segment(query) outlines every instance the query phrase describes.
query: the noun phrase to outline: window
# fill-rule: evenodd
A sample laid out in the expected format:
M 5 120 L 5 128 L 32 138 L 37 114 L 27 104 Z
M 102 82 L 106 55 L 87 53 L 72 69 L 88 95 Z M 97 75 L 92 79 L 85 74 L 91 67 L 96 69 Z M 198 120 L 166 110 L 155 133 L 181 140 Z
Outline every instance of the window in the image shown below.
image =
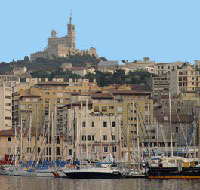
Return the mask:
M 84 122 L 86 121 L 82 122 L 82 127 L 86 127 L 86 122 Z
M 45 98 L 45 103 L 48 104 L 49 102 L 49 98 Z
M 88 135 L 88 141 L 91 141 L 91 135 Z
M 60 138 L 61 137 L 57 136 L 57 144 L 60 144 Z
M 112 135 L 112 140 L 115 141 L 116 140 L 115 135 Z
M 176 127 L 176 133 L 178 133 L 178 127 Z
M 49 147 L 49 155 L 51 155 L 51 147 Z
M 92 141 L 94 141 L 94 135 L 92 135 Z
M 99 112 L 99 107 L 98 106 L 94 106 L 94 112 Z
M 109 109 L 114 109 L 114 106 L 109 106 Z
M 112 147 L 112 152 L 117 152 L 117 147 L 115 146 Z
M 27 137 L 27 142 L 31 141 L 31 138 Z
M 103 140 L 106 141 L 107 141 L 107 135 L 103 135 Z
M 103 123 L 103 127 L 107 127 L 107 122 L 105 120 Z
M 91 127 L 94 127 L 94 121 L 91 122 Z
M 8 141 L 11 141 L 11 137 L 8 137 Z
M 57 155 L 60 155 L 60 147 L 57 147 L 57 151 L 56 149 Z
M 86 136 L 84 135 L 82 135 L 82 141 L 86 141 Z
M 115 121 L 112 122 L 112 127 L 115 127 Z
M 104 152 L 108 152 L 108 147 L 106 145 L 104 148 Z
M 72 149 L 69 149 L 69 155 L 72 155 Z
M 39 146 L 38 148 L 38 153 L 40 153 L 40 149 L 41 150 Z
M 31 153 L 31 147 L 27 147 L 27 153 Z
M 102 106 L 102 112 L 106 112 L 107 110 L 107 106 Z

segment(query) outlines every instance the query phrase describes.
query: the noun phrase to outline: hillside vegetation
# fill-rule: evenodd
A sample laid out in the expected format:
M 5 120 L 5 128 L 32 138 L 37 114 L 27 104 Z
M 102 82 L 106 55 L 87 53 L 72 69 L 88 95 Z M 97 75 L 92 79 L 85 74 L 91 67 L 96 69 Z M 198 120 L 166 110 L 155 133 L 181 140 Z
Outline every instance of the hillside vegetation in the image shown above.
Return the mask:
M 98 85 L 102 87 L 103 86 L 107 86 L 111 84 L 143 84 L 148 85 L 150 77 L 153 75 L 148 72 L 144 71 L 136 71 L 125 74 L 125 71 L 121 69 L 117 69 L 113 74 L 108 72 L 103 72 L 96 70 L 95 74 L 89 73 L 83 77 L 79 76 L 80 75 L 74 74 L 68 70 L 63 72 L 60 66 L 63 63 L 72 63 L 72 67 L 85 67 L 88 63 L 96 69 L 101 59 L 98 59 L 89 55 L 80 55 L 76 54 L 78 55 L 73 55 L 66 58 L 58 58 L 50 59 L 40 58 L 33 61 L 30 61 L 26 55 L 23 60 L 13 61 L 9 63 L 3 63 L 5 62 L 0 63 L 0 74 L 4 74 L 9 73 L 14 69 L 12 68 L 21 67 L 26 67 L 30 73 L 32 77 L 43 78 L 49 78 L 50 81 L 54 78 L 64 78 L 64 81 L 68 81 L 69 78 L 84 78 L 88 79 L 92 82 L 95 78 Z

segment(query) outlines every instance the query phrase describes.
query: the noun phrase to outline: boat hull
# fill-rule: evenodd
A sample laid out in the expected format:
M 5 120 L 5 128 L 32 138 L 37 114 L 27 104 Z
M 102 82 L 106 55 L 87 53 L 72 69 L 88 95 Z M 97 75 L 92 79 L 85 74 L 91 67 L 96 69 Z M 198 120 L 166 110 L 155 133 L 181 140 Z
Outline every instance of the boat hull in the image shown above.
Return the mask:
M 66 173 L 67 176 L 72 179 L 118 179 L 122 178 L 122 177 L 121 173 L 107 173 L 91 172 L 73 172 L 69 173 Z
M 36 172 L 36 176 L 39 177 L 54 177 L 54 171 L 52 170 L 47 170 L 49 169 L 45 170 L 37 170 Z
M 147 178 L 152 179 L 200 179 L 200 167 L 195 167 L 181 168 L 181 170 L 176 167 L 168 168 L 162 167 L 152 167 L 151 169 L 150 167 L 147 173 Z

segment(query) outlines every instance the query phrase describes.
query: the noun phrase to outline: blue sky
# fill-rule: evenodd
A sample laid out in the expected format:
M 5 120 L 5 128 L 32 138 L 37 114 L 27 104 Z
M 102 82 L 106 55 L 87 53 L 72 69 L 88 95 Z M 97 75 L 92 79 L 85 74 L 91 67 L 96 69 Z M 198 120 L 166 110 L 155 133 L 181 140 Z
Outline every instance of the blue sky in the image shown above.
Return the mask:
M 179 60 L 193 62 L 193 60 L 200 59 L 200 0 L 104 0 L 5 0 L 0 2 L 0 23 L 1 27 L 0 38 L 0 62 L 4 61 L 9 62 L 13 60 L 23 59 L 25 55 L 44 49 L 47 44 L 47 40 L 52 29 L 57 31 L 58 36 L 63 36 L 67 33 L 66 21 L 68 21 L 71 9 L 73 16 L 73 22 L 76 27 L 76 47 L 80 49 L 88 49 L 91 45 L 97 48 L 98 56 L 104 56 L 111 60 L 120 60 L 124 59 L 129 60 L 141 59 L 145 56 L 149 56 L 153 60 L 157 62 L 170 62 Z

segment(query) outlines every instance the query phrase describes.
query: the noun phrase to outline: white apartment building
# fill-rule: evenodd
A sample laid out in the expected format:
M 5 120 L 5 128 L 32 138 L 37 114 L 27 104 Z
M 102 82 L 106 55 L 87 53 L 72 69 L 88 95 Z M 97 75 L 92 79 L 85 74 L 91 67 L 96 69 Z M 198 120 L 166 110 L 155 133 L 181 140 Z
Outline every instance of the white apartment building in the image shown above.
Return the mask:
M 67 132 L 66 155 L 68 159 L 72 158 L 74 154 L 73 149 L 74 151 L 74 142 L 75 144 L 75 157 L 81 160 L 92 160 L 90 161 L 100 160 L 104 159 L 107 155 L 112 154 L 115 159 L 118 160 L 121 158 L 120 151 L 121 153 L 121 146 L 120 141 L 121 137 L 120 118 L 110 114 L 108 115 L 98 112 L 94 112 L 92 109 L 92 105 L 89 101 L 88 106 L 85 100 L 83 103 L 79 102 L 72 104 L 67 105 L 64 109 L 64 116 L 65 118 L 64 123 L 68 123 L 66 128 Z
M 159 76 L 167 74 L 171 73 L 170 72 L 179 68 L 183 65 L 183 62 L 177 61 L 179 62 L 165 63 L 159 63 L 155 64 L 154 68 L 155 70 L 155 74 L 159 75 Z
M 5 81 L 7 82 L 0 82 L 0 115 L 0 131 L 3 130 L 7 130 L 12 128 L 12 82 Z

